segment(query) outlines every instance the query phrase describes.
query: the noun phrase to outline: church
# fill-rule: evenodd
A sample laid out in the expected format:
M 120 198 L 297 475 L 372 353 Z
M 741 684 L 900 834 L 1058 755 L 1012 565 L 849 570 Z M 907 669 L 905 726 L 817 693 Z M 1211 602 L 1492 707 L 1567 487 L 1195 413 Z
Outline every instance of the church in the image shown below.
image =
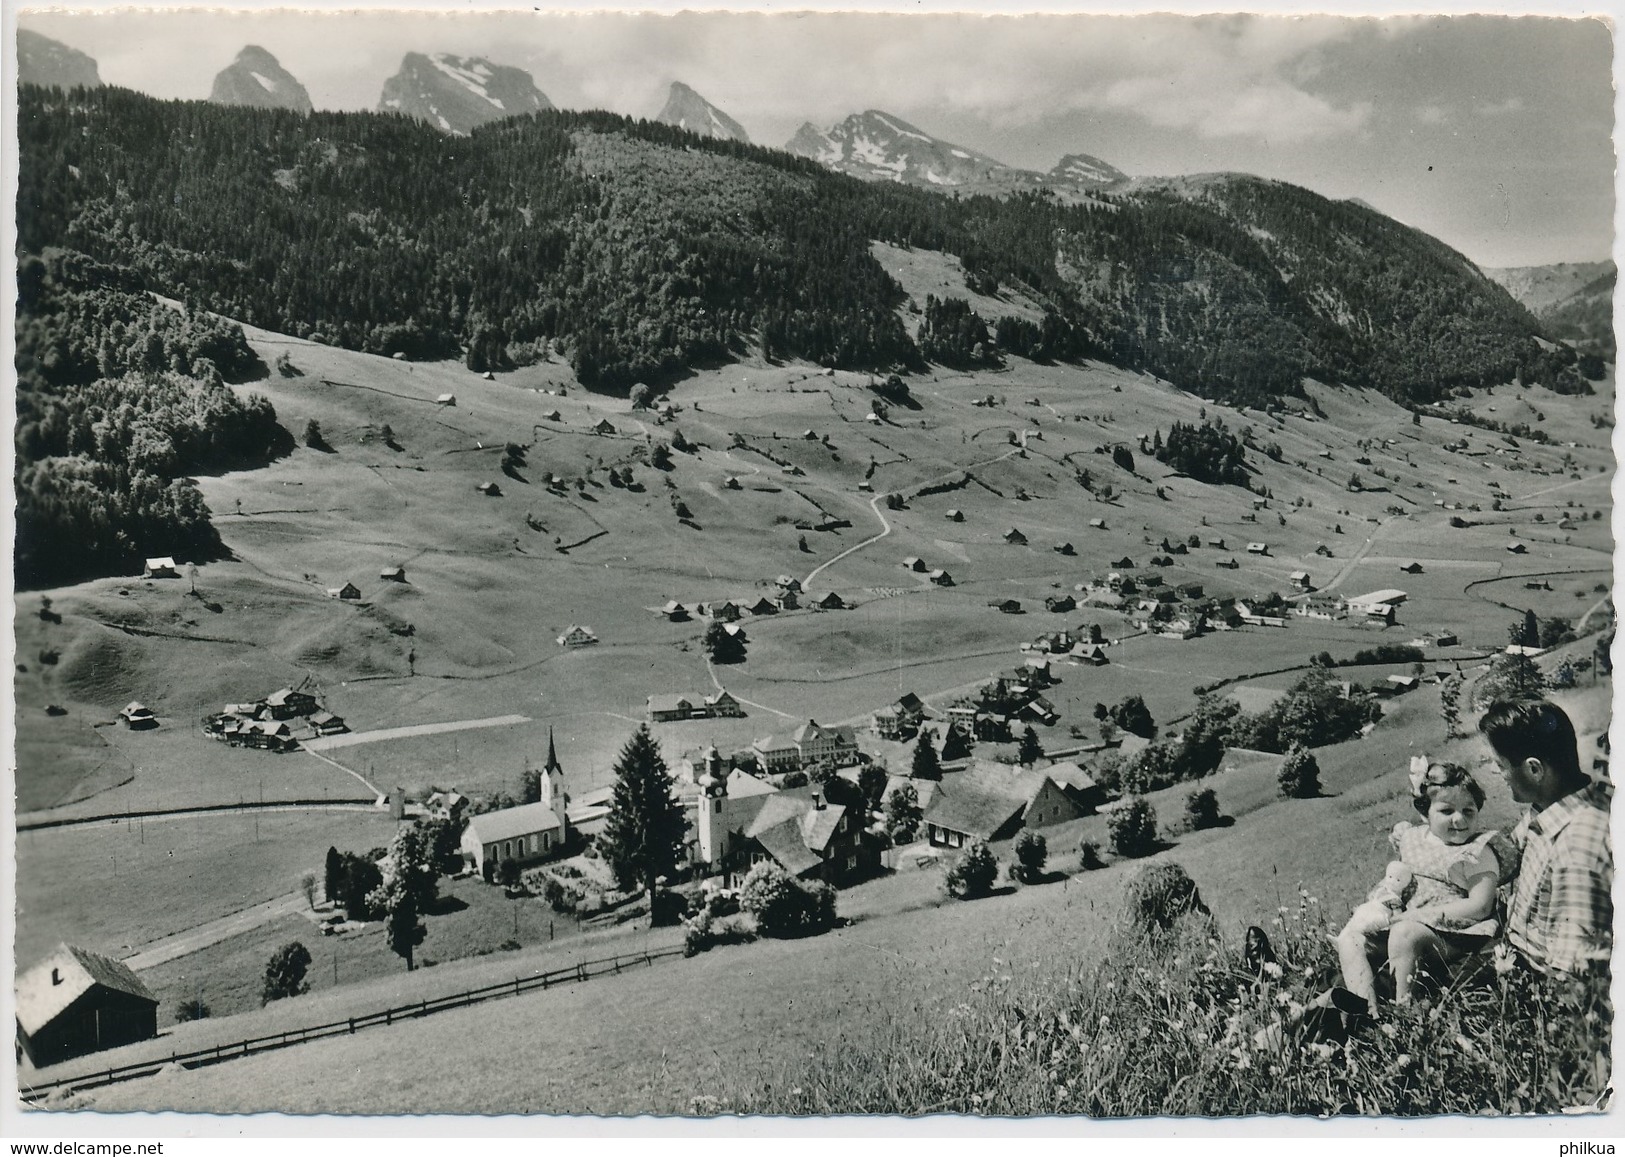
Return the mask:
M 538 802 L 473 816 L 464 831 L 460 848 L 465 862 L 487 882 L 496 880 L 502 864 L 512 859 L 523 869 L 560 853 L 568 846 L 570 833 L 567 812 L 568 797 L 564 789 L 564 773 L 558 761 L 550 727 L 547 761 L 541 776 L 541 798 Z

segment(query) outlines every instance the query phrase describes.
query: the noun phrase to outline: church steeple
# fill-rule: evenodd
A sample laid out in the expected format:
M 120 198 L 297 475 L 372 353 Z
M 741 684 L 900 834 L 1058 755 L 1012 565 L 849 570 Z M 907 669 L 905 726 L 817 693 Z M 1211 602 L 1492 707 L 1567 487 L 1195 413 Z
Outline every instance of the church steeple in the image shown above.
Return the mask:
M 544 800 L 550 805 L 550 809 L 559 817 L 561 835 L 567 836 L 569 830 L 567 812 L 568 797 L 564 789 L 564 771 L 557 757 L 552 728 L 550 725 L 547 760 L 543 770 Z
M 549 733 L 549 744 L 547 760 L 543 770 L 548 773 L 557 772 L 562 775 L 563 770 L 557 759 L 552 728 L 550 724 Z

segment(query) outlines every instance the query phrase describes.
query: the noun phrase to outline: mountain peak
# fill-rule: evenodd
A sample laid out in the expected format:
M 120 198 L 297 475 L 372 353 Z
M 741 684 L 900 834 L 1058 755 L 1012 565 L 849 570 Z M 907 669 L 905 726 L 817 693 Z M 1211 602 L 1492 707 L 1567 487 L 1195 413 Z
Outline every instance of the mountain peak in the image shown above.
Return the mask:
M 937 190 L 954 189 L 1002 196 L 1020 190 L 1048 189 L 1066 198 L 1082 198 L 1094 191 L 1127 179 L 1110 164 L 1080 153 L 1066 156 L 1047 175 L 1018 168 L 976 151 L 934 137 L 898 116 L 876 108 L 851 115 L 825 132 L 805 123 L 785 146 L 786 151 L 815 160 L 826 167 L 868 180 L 887 180 Z
M 748 133 L 740 124 L 684 83 L 674 80 L 670 87 L 666 104 L 656 118 L 657 122 L 673 126 L 703 136 L 749 143 Z
M 303 85 L 282 67 L 273 54 L 258 45 L 248 45 L 241 50 L 233 63 L 216 76 L 210 98 L 212 103 L 267 108 L 282 108 L 304 113 L 312 112 L 312 103 Z
M 475 127 L 501 118 L 550 110 L 556 106 L 536 87 L 531 74 L 519 68 L 494 64 L 482 57 L 460 57 L 450 53 L 406 53 L 399 71 L 384 83 L 378 108 L 379 112 L 398 112 L 430 124 L 452 135 L 469 135 Z
M 17 84 L 22 85 L 30 84 L 67 89 L 75 87 L 96 87 L 101 85 L 97 63 L 92 57 L 65 44 L 26 29 L 18 29 L 16 35 L 17 65 Z

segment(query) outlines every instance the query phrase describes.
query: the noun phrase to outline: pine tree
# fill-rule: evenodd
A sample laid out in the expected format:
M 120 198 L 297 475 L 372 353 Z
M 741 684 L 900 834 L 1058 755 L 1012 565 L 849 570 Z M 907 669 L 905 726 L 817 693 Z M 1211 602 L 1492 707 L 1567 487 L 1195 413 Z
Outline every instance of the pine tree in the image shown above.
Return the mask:
M 1031 765 L 1043 757 L 1043 748 L 1034 729 L 1029 725 L 1023 731 L 1021 736 L 1017 754 L 1018 761 L 1024 765 Z
M 673 779 L 647 724 L 641 725 L 624 746 L 615 765 L 616 778 L 610 811 L 599 845 L 621 888 L 630 888 L 641 884 L 648 892 L 653 913 L 658 879 L 677 870 L 685 832 L 683 809 L 675 797 Z
M 940 780 L 942 775 L 938 753 L 932 745 L 929 732 L 921 731 L 914 750 L 911 768 L 911 776 L 918 779 L 933 780 Z
M 1522 642 L 1523 646 L 1536 647 L 1540 646 L 1540 627 L 1538 619 L 1532 608 L 1525 611 L 1522 634 Z

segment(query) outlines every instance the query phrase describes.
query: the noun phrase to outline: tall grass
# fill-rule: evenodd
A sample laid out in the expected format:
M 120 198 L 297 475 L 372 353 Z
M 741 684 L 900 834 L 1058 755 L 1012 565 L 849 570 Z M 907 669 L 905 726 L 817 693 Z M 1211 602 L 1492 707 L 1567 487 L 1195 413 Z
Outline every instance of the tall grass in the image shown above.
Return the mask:
M 1159 937 L 1121 929 L 1105 962 L 1088 972 L 1002 958 L 956 1002 L 937 996 L 883 1018 L 869 1037 L 830 1041 L 775 1073 L 758 1071 L 682 1107 L 694 1113 L 1085 1115 L 1119 1117 L 1156 1115 L 1546 1113 L 1597 1103 L 1608 1083 L 1612 1016 L 1606 977 L 1552 983 L 1522 972 L 1497 977 L 1487 968 L 1458 987 L 1440 990 L 1407 1009 L 1388 1006 L 1344 1043 L 1315 1040 L 1295 1025 L 1307 1002 L 1338 978 L 1329 927 L 1315 898 L 1300 889 L 1297 908 L 1282 907 L 1270 928 L 1279 959 L 1256 978 L 1202 915 L 1183 918 Z

